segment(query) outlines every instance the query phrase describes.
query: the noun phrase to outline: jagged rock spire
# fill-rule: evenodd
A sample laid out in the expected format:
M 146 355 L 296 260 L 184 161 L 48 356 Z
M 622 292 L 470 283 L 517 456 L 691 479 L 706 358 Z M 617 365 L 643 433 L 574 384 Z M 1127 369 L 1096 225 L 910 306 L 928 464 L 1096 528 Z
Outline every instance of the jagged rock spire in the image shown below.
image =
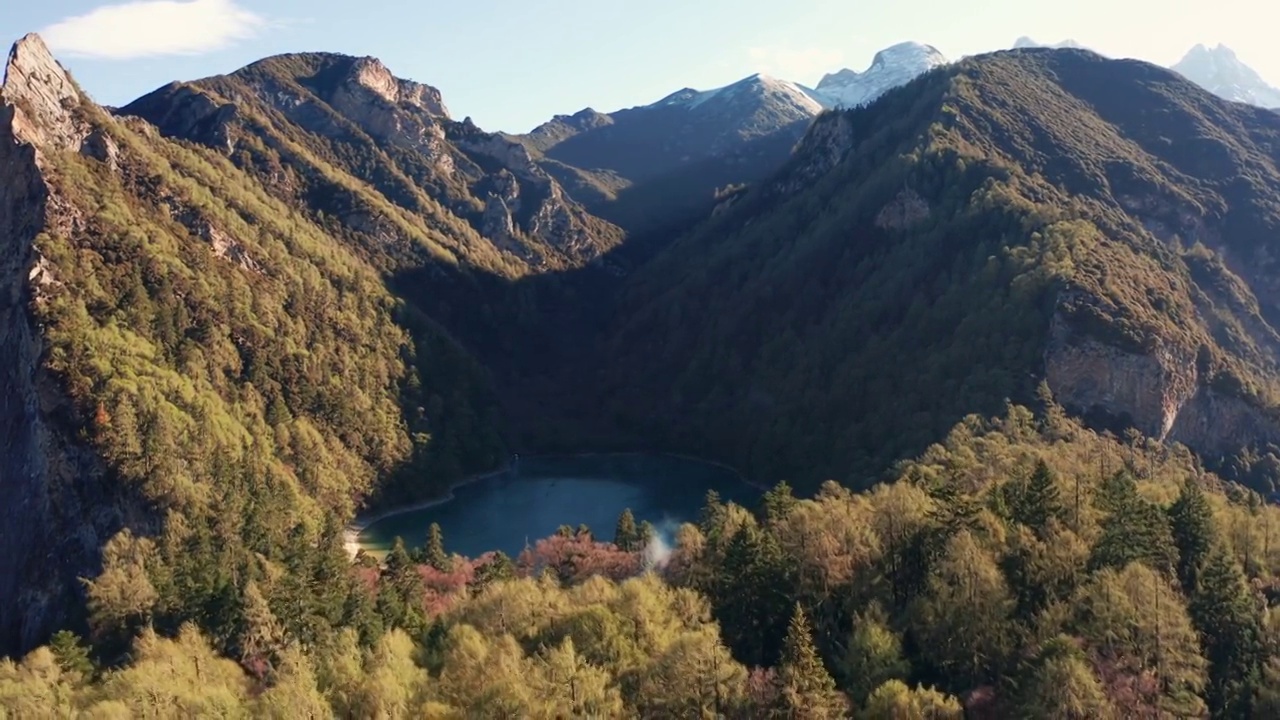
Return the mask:
M 78 148 L 83 133 L 76 126 L 71 110 L 82 102 L 80 90 L 63 67 L 56 61 L 42 39 L 37 34 L 29 33 L 14 44 L 9 54 L 0 91 L 0 122 L 11 123 L 14 140 L 30 143 L 38 148 Z

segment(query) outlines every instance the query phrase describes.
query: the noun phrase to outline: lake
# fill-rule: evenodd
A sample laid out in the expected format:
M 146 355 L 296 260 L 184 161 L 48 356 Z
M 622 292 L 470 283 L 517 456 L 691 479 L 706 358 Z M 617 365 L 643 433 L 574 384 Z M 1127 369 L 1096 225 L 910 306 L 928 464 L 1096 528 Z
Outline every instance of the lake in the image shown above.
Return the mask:
M 728 468 L 695 460 L 664 455 L 631 454 L 520 458 L 517 468 L 458 487 L 453 499 L 437 505 L 383 518 L 366 527 L 359 535 L 360 546 L 375 552 L 387 550 L 400 535 L 409 547 L 423 546 L 430 523 L 440 524 L 447 552 L 474 557 L 491 550 L 501 550 L 514 558 L 529 544 L 554 533 L 562 525 L 588 524 L 597 539 L 611 542 L 619 514 L 630 507 L 638 523 L 647 520 L 669 540 L 680 523 L 696 521 L 708 490 L 717 490 L 723 498 L 752 508 L 761 493 Z

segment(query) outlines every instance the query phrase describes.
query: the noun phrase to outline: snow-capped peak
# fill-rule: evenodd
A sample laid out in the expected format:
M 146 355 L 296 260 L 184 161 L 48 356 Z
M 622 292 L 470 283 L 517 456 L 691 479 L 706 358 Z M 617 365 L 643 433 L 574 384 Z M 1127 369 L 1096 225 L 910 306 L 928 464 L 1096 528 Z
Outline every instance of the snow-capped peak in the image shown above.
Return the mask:
M 1021 36 L 1015 42 L 1013 46 L 1016 49 L 1029 48 L 1078 49 L 1087 49 L 1073 39 L 1067 39 L 1055 44 L 1047 45 L 1039 43 L 1027 36 Z
M 850 108 L 868 104 L 890 89 L 906 83 L 923 73 L 949 62 L 935 47 L 915 42 L 901 42 L 877 52 L 867 70 L 860 73 L 847 68 L 824 76 L 815 89 L 817 93 L 829 106 Z
M 1266 107 L 1280 106 L 1280 90 L 1270 85 L 1255 71 L 1241 61 L 1231 49 L 1221 44 L 1211 48 L 1203 44 L 1197 44 L 1171 69 L 1215 94 L 1226 99 Z
M 815 116 L 824 109 L 824 104 L 815 91 L 795 83 L 779 79 L 768 75 L 757 73 L 729 85 L 713 89 L 701 91 L 690 88 L 685 88 L 662 99 L 654 106 L 683 106 L 693 110 L 713 101 L 717 104 L 740 101 L 755 97 L 766 97 L 794 107 L 799 112 Z

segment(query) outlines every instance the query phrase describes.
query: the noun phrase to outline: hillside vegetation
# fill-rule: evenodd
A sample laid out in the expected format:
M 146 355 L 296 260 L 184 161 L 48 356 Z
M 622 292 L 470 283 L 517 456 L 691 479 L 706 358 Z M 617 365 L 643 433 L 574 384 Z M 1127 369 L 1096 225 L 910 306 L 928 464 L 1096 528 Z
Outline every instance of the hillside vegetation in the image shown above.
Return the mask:
M 1280 710 L 1280 636 L 1272 603 L 1280 570 L 1280 549 L 1271 539 L 1280 511 L 1202 471 L 1190 453 L 1135 436 L 1125 442 L 1084 429 L 1053 406 L 1045 421 L 1016 405 L 996 419 L 967 418 L 924 455 L 897 468 L 894 481 L 859 495 L 829 482 L 811 499 L 797 499 L 784 484 L 767 495 L 759 508 L 746 509 L 709 497 L 700 522 L 681 527 L 670 560 L 641 574 L 640 554 L 567 528 L 513 561 L 497 554 L 473 560 L 447 556 L 439 535 L 423 549 L 394 548 L 383 569 L 360 569 L 358 623 L 332 634 L 313 635 L 315 618 L 295 612 L 301 591 L 287 575 L 252 581 L 238 623 L 237 665 L 214 654 L 219 641 L 189 625 L 170 638 L 143 628 L 123 666 L 101 667 L 71 635 L 0 668 L 0 707 L 17 716 L 40 707 L 70 712 L 290 717 L 706 717 L 883 718 L 1268 717 Z
M 88 101 L 34 39 L 23 39 L 0 97 L 0 202 L 5 203 L 4 313 L 5 432 L 20 420 L 35 428 L 0 465 L 6 498 L 47 479 L 12 507 L 66 540 L 0 532 L 26 587 L 0 606 L 5 646 L 34 646 L 26 602 L 45 602 L 62 631 L 23 658 L 0 661 L 0 716 L 533 717 L 1027 718 L 1266 717 L 1280 713 L 1279 550 L 1269 537 L 1280 510 L 1266 504 L 1280 467 L 1273 239 L 1280 208 L 1280 117 L 1222 102 L 1166 71 L 1076 51 L 1020 51 L 970 59 L 929 73 L 863 109 L 820 116 L 781 172 L 756 186 L 719 192 L 717 210 L 680 238 L 631 236 L 585 211 L 536 152 L 449 116 L 434 88 L 395 78 L 376 60 L 317 54 L 278 56 L 225 76 L 165 87 L 112 115 Z M 539 447 L 637 446 L 717 457 L 775 488 L 753 509 L 708 499 L 699 523 L 682 526 L 665 557 L 626 512 L 615 530 L 565 527 L 517 556 L 451 557 L 437 527 L 424 548 L 394 547 L 383 563 L 345 552 L 343 528 L 359 508 L 436 497 L 460 477 L 501 465 L 512 436 Z M 103 495 L 123 507 L 83 507 Z
M 1255 108 L 1226 103 L 1173 74 L 1138 62 L 1110 61 L 1083 51 L 1032 50 L 983 56 L 932 72 L 865 109 L 822 116 L 783 172 L 733 203 L 645 266 L 631 279 L 601 355 L 609 409 L 621 426 L 685 450 L 708 450 L 764 479 L 787 477 L 809 488 L 828 476 L 864 484 L 893 459 L 917 452 L 969 411 L 995 412 L 1006 397 L 1033 403 L 1036 383 L 1047 377 L 1065 406 L 1116 427 L 1134 425 L 1151 436 L 1176 438 L 1217 461 L 1253 441 L 1262 449 L 1243 464 L 1253 469 L 1275 439 L 1277 308 L 1271 247 L 1280 207 L 1280 175 L 1276 168 L 1280 118 Z M 1168 413 L 1163 404 L 1205 413 L 1229 406 L 1234 414 L 1194 422 L 1190 411 Z M 1253 475 L 1250 481 L 1269 491 L 1274 478 Z

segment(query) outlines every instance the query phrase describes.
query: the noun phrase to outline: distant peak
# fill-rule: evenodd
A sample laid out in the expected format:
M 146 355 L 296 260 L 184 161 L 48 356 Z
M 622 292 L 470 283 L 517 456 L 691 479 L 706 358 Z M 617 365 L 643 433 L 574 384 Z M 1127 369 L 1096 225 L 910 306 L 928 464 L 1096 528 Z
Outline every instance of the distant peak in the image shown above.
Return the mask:
M 1076 41 L 1072 39 L 1065 39 L 1055 44 L 1049 45 L 1042 43 L 1036 41 L 1030 37 L 1025 35 L 1018 38 L 1013 45 L 1013 49 L 1082 49 L 1087 49 Z
M 937 48 L 927 44 L 911 41 L 905 41 L 886 47 L 875 54 L 868 69 L 860 73 L 847 68 L 824 76 L 814 89 L 824 104 L 829 106 L 851 108 L 871 102 L 890 89 L 906 83 L 915 77 L 936 67 L 947 64 L 948 60 Z
M 933 46 L 913 41 L 905 41 L 887 47 L 876 53 L 873 59 L 872 66 L 885 62 L 891 62 L 898 58 L 915 57 L 943 57 L 942 53 Z

